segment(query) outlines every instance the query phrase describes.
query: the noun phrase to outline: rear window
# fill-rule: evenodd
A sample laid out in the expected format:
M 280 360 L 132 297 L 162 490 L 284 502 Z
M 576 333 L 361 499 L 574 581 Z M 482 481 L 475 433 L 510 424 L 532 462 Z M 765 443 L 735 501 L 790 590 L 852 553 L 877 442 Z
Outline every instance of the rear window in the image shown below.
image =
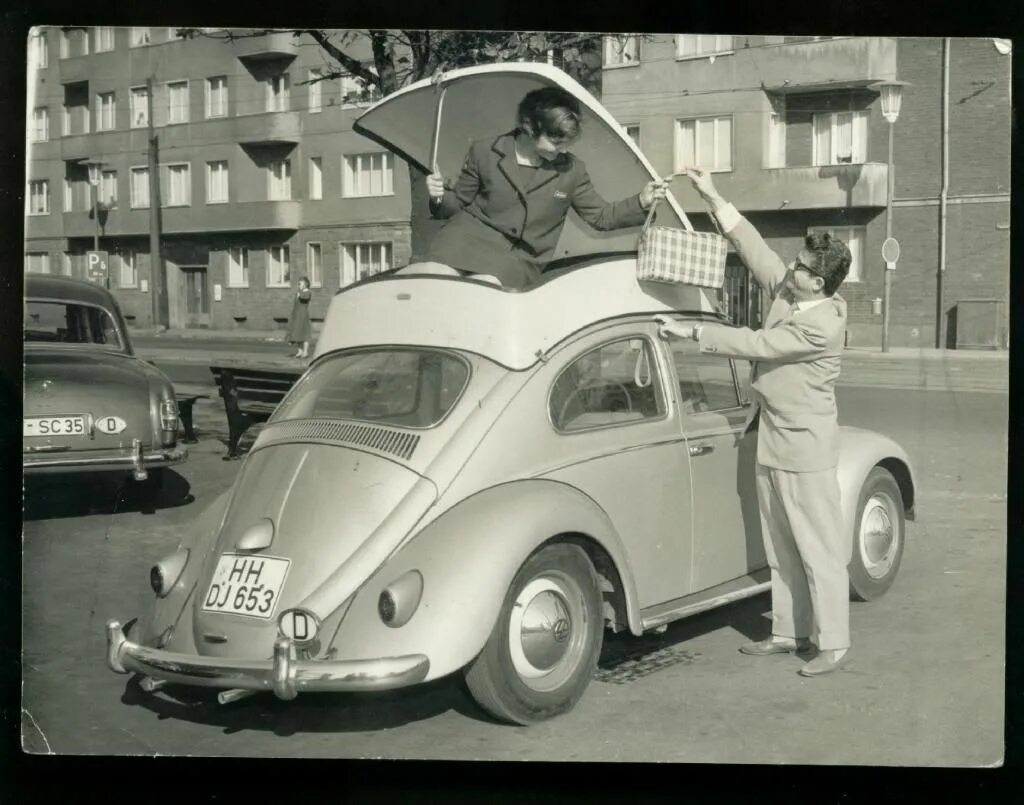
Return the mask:
M 437 350 L 415 349 L 388 349 L 345 353 L 321 361 L 292 389 L 275 412 L 272 422 L 311 418 L 354 419 L 405 427 L 428 428 L 441 421 L 459 398 L 468 380 L 469 367 L 465 360 L 454 354 Z
M 107 311 L 98 307 L 70 302 L 27 300 L 25 314 L 25 341 L 36 343 L 87 344 L 101 345 L 118 350 L 124 350 L 124 344 L 114 319 Z

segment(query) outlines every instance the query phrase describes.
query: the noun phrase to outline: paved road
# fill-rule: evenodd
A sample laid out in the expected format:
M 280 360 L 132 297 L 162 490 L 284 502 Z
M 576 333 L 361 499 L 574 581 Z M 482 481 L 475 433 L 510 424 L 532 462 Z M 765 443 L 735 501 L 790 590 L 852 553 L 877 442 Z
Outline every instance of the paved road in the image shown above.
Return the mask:
M 455 677 L 414 689 L 380 694 L 303 696 L 288 705 L 263 695 L 222 708 L 211 695 L 174 689 L 150 697 L 104 667 L 103 623 L 108 617 L 129 618 L 147 606 L 149 565 L 172 548 L 201 506 L 230 484 L 240 464 L 222 461 L 226 428 L 217 401 L 200 402 L 196 417 L 203 438 L 152 514 L 127 500 L 114 510 L 115 490 L 30 489 L 24 536 L 24 745 L 30 752 L 296 756 L 595 760 L 953 766 L 995 765 L 1002 755 L 1006 521 L 1005 432 L 1008 398 L 998 394 L 847 388 L 839 390 L 842 421 L 887 432 L 907 447 L 919 470 L 919 519 L 910 525 L 902 575 L 886 598 L 852 608 L 854 650 L 847 670 L 811 681 L 796 676 L 797 661 L 789 657 L 751 658 L 736 653 L 738 643 L 767 634 L 765 595 L 670 627 L 663 636 L 609 639 L 599 675 L 578 707 L 568 715 L 527 729 L 494 724 L 475 707 Z

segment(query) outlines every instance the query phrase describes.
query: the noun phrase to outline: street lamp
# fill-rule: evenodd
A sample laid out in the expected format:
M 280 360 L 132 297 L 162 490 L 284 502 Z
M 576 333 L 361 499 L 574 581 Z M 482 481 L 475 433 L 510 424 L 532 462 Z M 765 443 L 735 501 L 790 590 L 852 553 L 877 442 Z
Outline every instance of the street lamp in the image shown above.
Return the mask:
M 888 151 L 888 168 L 887 175 L 888 181 L 886 211 L 886 244 L 892 240 L 892 228 L 894 185 L 893 143 L 894 125 L 900 113 L 903 88 L 910 83 L 893 79 L 872 84 L 869 88 L 879 92 L 883 117 L 889 124 Z M 883 298 L 882 351 L 889 352 L 889 330 L 891 301 L 892 271 L 895 267 L 895 260 L 887 260 L 884 279 Z
M 88 180 L 91 188 L 90 192 L 92 211 L 95 221 L 94 244 L 94 251 L 99 251 L 99 237 L 100 233 L 99 210 L 99 202 L 98 197 L 102 163 L 97 161 L 88 161 L 85 163 L 88 170 Z

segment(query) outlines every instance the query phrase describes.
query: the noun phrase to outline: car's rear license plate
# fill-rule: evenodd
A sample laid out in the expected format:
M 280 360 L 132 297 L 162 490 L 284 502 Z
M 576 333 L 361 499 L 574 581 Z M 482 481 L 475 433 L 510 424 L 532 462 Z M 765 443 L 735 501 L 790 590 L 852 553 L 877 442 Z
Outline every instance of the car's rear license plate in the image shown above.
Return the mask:
M 227 553 L 220 557 L 202 606 L 203 611 L 228 613 L 264 619 L 272 617 L 290 565 L 290 559 Z
M 86 415 L 63 415 L 61 416 L 33 417 L 25 417 L 23 424 L 23 437 L 48 436 L 85 436 L 88 432 Z

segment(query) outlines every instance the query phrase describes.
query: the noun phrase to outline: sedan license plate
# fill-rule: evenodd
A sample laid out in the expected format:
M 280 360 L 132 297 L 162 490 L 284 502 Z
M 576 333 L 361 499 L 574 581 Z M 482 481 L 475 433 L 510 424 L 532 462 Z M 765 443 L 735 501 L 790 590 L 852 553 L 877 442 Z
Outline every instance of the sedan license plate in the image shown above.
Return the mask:
M 272 617 L 290 565 L 290 559 L 226 553 L 220 557 L 202 606 L 203 611 L 228 613 L 263 619 Z
M 61 416 L 33 417 L 25 417 L 23 424 L 23 437 L 49 436 L 85 436 L 88 432 L 86 415 L 63 415 Z

